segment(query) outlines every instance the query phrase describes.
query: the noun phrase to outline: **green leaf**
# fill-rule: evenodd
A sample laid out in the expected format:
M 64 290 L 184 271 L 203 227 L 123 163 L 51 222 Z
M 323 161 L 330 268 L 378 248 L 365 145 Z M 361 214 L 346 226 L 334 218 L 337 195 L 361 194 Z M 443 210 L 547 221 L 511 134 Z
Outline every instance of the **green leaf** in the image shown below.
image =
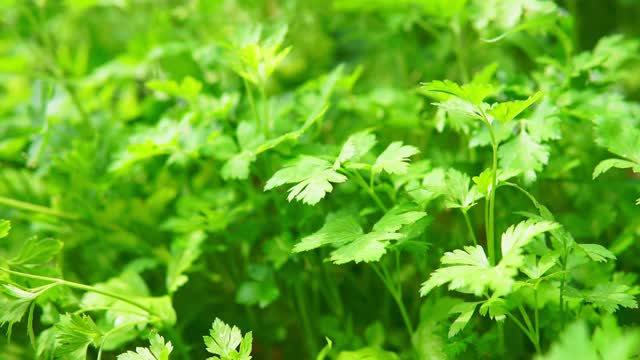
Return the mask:
M 465 327 L 472 317 L 474 313 L 478 303 L 465 303 L 467 302 L 458 304 L 451 309 L 449 313 L 456 313 L 460 314 L 454 321 L 451 325 L 448 332 L 448 337 L 450 338 L 454 336 L 458 333 Z
M 343 351 L 338 354 L 337 360 L 374 360 L 399 360 L 399 357 L 395 353 L 389 352 L 379 348 L 373 347 L 368 347 L 353 351 Z
M 537 142 L 523 129 L 517 137 L 500 146 L 499 150 L 500 166 L 503 169 L 513 170 L 525 175 L 526 180 L 535 180 L 537 172 L 542 171 L 543 165 L 547 164 L 549 157 L 549 147 Z
M 249 305 L 259 305 L 260 308 L 264 308 L 268 306 L 280 296 L 280 292 L 274 281 L 247 281 L 240 285 L 236 294 L 236 302 L 240 304 Z
M 155 332 L 152 332 L 149 337 L 150 345 L 148 348 L 137 347 L 135 352 L 129 351 L 117 356 L 117 360 L 169 360 L 169 356 L 173 349 L 171 342 L 165 342 L 164 338 Z
M 365 234 L 355 218 L 350 215 L 342 213 L 329 215 L 323 227 L 315 233 L 302 239 L 294 248 L 294 252 L 308 251 L 322 246 L 331 245 L 337 246 L 339 248 L 331 252 L 331 260 L 336 264 L 344 264 L 350 262 L 377 262 L 386 252 L 390 241 L 402 239 L 405 235 L 398 232 L 403 226 L 412 224 L 424 217 L 426 213 L 413 210 L 408 206 L 398 206 L 390 210 L 372 227 L 372 231 Z
M 344 144 L 336 161 L 337 166 L 349 160 L 357 160 L 369 152 L 376 143 L 376 135 L 371 134 L 369 130 L 365 130 L 351 135 Z
M 16 265 L 36 265 L 48 262 L 56 255 L 59 253 L 63 246 L 61 241 L 49 238 L 41 239 L 36 237 L 32 237 L 26 240 L 19 252 L 15 257 L 9 260 L 9 263 Z
M 491 281 L 499 280 L 499 278 L 493 280 L 488 278 L 493 276 L 489 262 L 483 248 L 479 246 L 466 246 L 463 251 L 458 249 L 451 252 L 446 252 L 440 260 L 443 265 L 454 265 L 452 266 L 442 267 L 432 272 L 429 279 L 423 283 L 420 292 L 421 296 L 425 296 L 435 287 L 450 283 L 449 289 L 472 293 L 479 296 L 483 294 Z
M 146 83 L 146 85 L 149 89 L 163 93 L 167 95 L 189 99 L 193 99 L 199 94 L 202 89 L 202 85 L 199 81 L 187 75 L 180 84 L 179 84 L 172 80 L 151 80 Z
M 307 251 L 331 244 L 341 245 L 352 241 L 363 235 L 363 230 L 354 217 L 348 214 L 342 213 L 329 214 L 322 228 L 313 234 L 305 237 L 297 244 L 293 247 L 293 252 L 300 252 Z
M 380 154 L 373 166 L 373 171 L 376 173 L 383 171 L 383 170 L 390 174 L 402 174 L 406 173 L 409 165 L 408 160 L 409 157 L 419 153 L 418 149 L 409 145 L 402 145 L 402 142 L 393 142 Z
M 325 360 L 325 359 L 331 350 L 333 345 L 332 341 L 327 337 L 325 337 L 325 339 L 327 343 L 321 350 L 316 357 L 316 359 L 314 360 Z
M 264 189 L 265 191 L 288 183 L 296 183 L 296 185 L 290 188 L 288 198 L 289 201 L 295 199 L 309 205 L 316 205 L 327 193 L 333 190 L 332 183 L 341 183 L 347 180 L 346 176 L 336 172 L 328 161 L 319 158 L 308 156 L 300 156 L 296 161 L 275 173 L 267 182 Z
M 475 105 L 480 104 L 485 98 L 494 94 L 496 90 L 492 85 L 486 84 L 474 83 L 466 84 L 461 86 L 449 80 L 440 81 L 439 79 L 422 85 L 421 89 L 428 92 L 444 93 L 458 97 Z
M 619 159 L 607 159 L 600 162 L 595 168 L 593 172 L 592 178 L 595 179 L 602 174 L 606 172 L 612 168 L 617 168 L 621 169 L 632 168 L 635 173 L 640 173 L 640 164 L 635 163 L 627 160 Z
M 493 104 L 490 110 L 489 109 L 489 114 L 502 123 L 506 123 L 512 120 L 532 105 L 543 97 L 543 92 L 537 92 L 525 100 L 518 100 L 512 101 Z
M 557 223 L 549 221 L 538 221 L 530 219 L 511 226 L 503 233 L 501 240 L 501 248 L 503 259 L 518 254 L 523 246 L 527 245 L 532 238 L 542 233 L 557 229 L 561 226 Z
M 441 195 L 445 197 L 445 206 L 448 208 L 460 208 L 467 210 L 476 204 L 476 200 L 482 198 L 482 194 L 478 190 L 477 186 L 470 186 L 471 180 L 467 175 L 454 169 L 448 169 L 443 177 L 438 173 L 442 169 L 434 169 L 428 178 L 426 176 L 423 182 L 424 188 L 430 191 L 435 195 Z
M 249 171 L 251 163 L 255 160 L 255 156 L 253 156 L 248 152 L 242 152 L 237 154 L 236 154 L 227 161 L 226 161 L 221 170 L 221 174 L 224 180 L 229 180 L 233 179 L 240 180 L 248 179 L 250 171 Z
M 536 235 L 558 228 L 558 224 L 547 221 L 537 221 L 528 220 L 508 228 L 503 235 L 501 245 L 503 257 L 497 265 L 491 267 L 483 248 L 479 246 L 467 246 L 462 250 L 455 250 L 451 252 L 446 252 L 441 259 L 442 265 L 454 265 L 440 268 L 433 272 L 428 280 L 423 283 L 420 292 L 423 297 L 434 288 L 449 283 L 449 289 L 481 296 L 489 289 L 494 291 L 494 295 L 504 295 L 511 292 L 514 282 L 513 278 L 517 273 L 518 268 L 522 265 L 524 258 L 520 253 L 522 248 Z
M 169 293 L 173 293 L 188 281 L 188 277 L 184 274 L 201 254 L 201 245 L 206 236 L 203 232 L 194 232 L 173 242 L 171 249 L 171 257 L 168 264 L 166 282 L 167 289 Z
M 569 359 L 600 360 L 590 341 L 587 327 L 583 321 L 579 321 L 569 326 L 564 332 L 560 338 L 560 341 L 552 345 L 548 354 L 544 356 L 537 356 L 536 359 L 541 360 L 564 360 Z
M 592 337 L 589 336 L 588 328 L 583 319 L 568 326 L 560 337 L 558 341 L 551 345 L 549 352 L 545 355 L 539 354 L 535 357 L 535 360 L 563 360 L 570 359 L 593 360 L 616 359 L 630 359 L 637 356 L 640 345 L 640 333 L 637 329 L 625 330 L 618 326 L 612 316 L 603 317 L 602 325 L 596 329 Z
M 480 193 L 485 196 L 485 197 L 489 195 L 492 186 L 493 178 L 491 169 L 487 168 L 477 176 L 472 177 L 473 182 L 477 185 L 477 188 Z
M 24 290 L 16 286 L 9 284 L 2 284 L 0 290 L 0 327 L 9 324 L 8 334 L 10 334 L 12 325 L 20 321 L 33 301 L 46 290 L 36 291 Z
M 598 244 L 581 244 L 575 243 L 575 246 L 579 249 L 585 252 L 590 259 L 597 262 L 606 262 L 607 259 L 616 260 L 616 256 L 610 251 L 606 248 Z
M 57 359 L 74 360 L 85 360 L 87 348 L 91 345 L 98 346 L 102 337 L 102 334 L 91 318 L 86 315 L 64 314 L 55 326 L 56 332 L 56 338 L 57 346 L 55 352 Z
M 585 301 L 592 304 L 596 307 L 601 308 L 610 313 L 614 313 L 620 306 L 622 307 L 635 309 L 639 306 L 633 295 L 629 293 L 630 287 L 622 284 L 609 283 L 607 284 L 598 284 L 595 288 L 585 295 Z
M 386 253 L 386 248 L 390 240 L 397 240 L 403 238 L 404 234 L 381 232 L 372 232 L 363 235 L 348 244 L 342 246 L 331 253 L 331 260 L 336 264 L 344 264 L 352 261 L 356 263 L 365 262 L 374 262 L 379 261 L 382 256 Z
M 216 317 L 213 323 L 210 332 L 210 336 L 205 336 L 204 341 L 208 352 L 217 356 L 211 357 L 208 359 L 219 360 L 249 360 L 253 357 L 250 356 L 252 344 L 252 332 L 248 332 L 243 339 L 240 329 L 235 326 L 231 327 Z M 240 351 L 236 350 L 240 346 Z
M 9 233 L 11 229 L 11 224 L 9 220 L 0 220 L 0 239 L 6 237 Z

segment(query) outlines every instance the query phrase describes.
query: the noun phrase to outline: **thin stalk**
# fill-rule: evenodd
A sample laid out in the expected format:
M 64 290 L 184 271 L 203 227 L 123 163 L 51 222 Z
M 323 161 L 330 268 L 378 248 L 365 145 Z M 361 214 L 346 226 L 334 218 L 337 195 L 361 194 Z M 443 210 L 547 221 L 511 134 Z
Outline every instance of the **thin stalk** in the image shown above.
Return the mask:
M 461 210 L 463 215 L 468 229 L 473 241 L 474 245 L 476 245 L 478 244 L 476 236 L 472 225 L 469 218 L 468 214 L 466 210 Z
M 507 312 L 506 315 L 522 330 L 532 343 L 534 346 L 537 353 L 541 353 L 541 350 L 539 345 L 535 340 L 533 336 L 525 326 L 513 315 L 509 312 Z
M 107 332 L 102 336 L 102 340 L 99 347 L 97 356 L 97 360 L 101 360 L 102 356 L 102 353 L 104 345 L 108 337 L 113 334 L 123 330 L 127 328 L 141 324 L 146 324 L 151 322 L 142 320 L 141 321 L 137 321 L 124 324 L 123 324 L 112 329 Z
M 357 171 L 350 172 L 348 173 L 356 175 L 355 176 L 356 180 L 367 193 L 369 193 L 372 198 L 380 208 L 383 211 L 387 213 L 388 209 L 381 200 L 378 196 L 373 188 L 369 187 L 369 186 L 360 173 L 356 170 Z
M 390 293 L 397 305 L 406 328 L 410 337 L 413 335 L 413 327 L 409 316 L 406 308 L 402 300 L 402 296 L 397 291 L 394 286 L 392 281 L 388 278 L 385 275 L 381 270 L 377 268 L 375 264 L 371 265 L 375 272 L 381 280 Z M 384 264 L 380 267 L 384 269 Z
M 520 312 L 529 331 L 534 331 L 534 326 L 533 326 L 531 321 L 530 318 L 526 312 L 526 311 L 522 305 L 520 305 L 522 304 L 518 305 L 518 309 Z
M 265 138 L 269 138 L 270 118 L 269 120 L 268 109 L 269 111 L 268 106 L 266 91 L 264 83 L 260 86 L 260 90 L 262 102 L 262 115 L 263 121 L 262 119 L 263 130 L 265 137 Z
M 538 294 L 537 283 L 536 286 L 534 290 L 534 321 L 535 325 L 534 326 L 536 341 L 539 345 L 540 341 L 539 318 L 538 301 Z
M 301 314 L 303 329 L 305 333 L 305 338 L 307 342 L 308 350 L 312 356 L 318 352 L 318 347 L 314 335 L 308 311 L 306 304 L 306 300 L 300 284 L 296 284 L 294 287 L 294 291 L 300 314 Z
M 482 107 L 478 106 L 477 108 L 482 116 L 483 121 L 485 122 L 488 128 L 491 140 L 492 148 L 492 184 L 490 190 L 488 202 L 485 205 L 485 217 L 487 232 L 486 230 L 487 238 L 487 244 L 489 256 L 489 261 L 492 266 L 497 262 L 494 239 L 495 221 L 495 196 L 497 180 L 497 161 L 498 143 L 496 139 L 494 131 L 488 118 Z
M 77 289 L 95 293 L 116 299 L 137 307 L 152 315 L 153 313 L 150 308 L 144 305 L 120 295 L 107 291 L 103 290 L 87 285 L 73 282 L 57 278 L 36 275 L 14 271 L 0 266 L 0 270 L 13 275 L 55 283 Z
M 246 93 L 251 107 L 255 117 L 256 124 L 256 128 L 259 129 L 261 128 L 261 117 L 255 104 L 254 98 L 249 84 L 247 80 L 243 78 L 243 81 Z
M 77 220 L 80 218 L 76 215 L 57 210 L 47 207 L 26 202 L 22 201 L 0 196 L 0 205 L 4 205 L 10 207 L 26 211 L 39 213 L 49 215 L 60 218 L 71 220 Z

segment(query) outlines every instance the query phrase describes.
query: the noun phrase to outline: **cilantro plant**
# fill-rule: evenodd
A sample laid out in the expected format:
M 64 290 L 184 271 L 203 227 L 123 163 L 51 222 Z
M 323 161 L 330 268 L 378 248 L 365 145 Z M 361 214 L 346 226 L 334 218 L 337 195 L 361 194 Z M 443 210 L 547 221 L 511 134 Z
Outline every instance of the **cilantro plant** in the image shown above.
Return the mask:
M 182 1 L 7 1 L 0 2 L 0 269 L 0 359 L 232 360 L 279 359 L 353 360 L 532 359 L 634 359 L 640 357 L 637 241 L 640 235 L 640 47 L 637 24 L 640 6 L 633 1 L 472 0 Z

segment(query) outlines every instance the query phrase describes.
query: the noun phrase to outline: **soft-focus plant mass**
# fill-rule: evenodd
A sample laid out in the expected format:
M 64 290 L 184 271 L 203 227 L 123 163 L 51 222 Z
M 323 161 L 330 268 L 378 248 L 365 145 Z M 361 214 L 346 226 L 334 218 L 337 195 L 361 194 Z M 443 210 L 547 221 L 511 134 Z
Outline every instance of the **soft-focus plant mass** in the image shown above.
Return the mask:
M 0 328 L 7 335 L 0 340 L 0 359 L 235 360 L 315 359 L 320 360 L 450 360 L 457 359 L 616 360 L 640 358 L 640 314 L 637 309 L 640 226 L 640 6 L 637 0 L 184 0 L 0 0 Z

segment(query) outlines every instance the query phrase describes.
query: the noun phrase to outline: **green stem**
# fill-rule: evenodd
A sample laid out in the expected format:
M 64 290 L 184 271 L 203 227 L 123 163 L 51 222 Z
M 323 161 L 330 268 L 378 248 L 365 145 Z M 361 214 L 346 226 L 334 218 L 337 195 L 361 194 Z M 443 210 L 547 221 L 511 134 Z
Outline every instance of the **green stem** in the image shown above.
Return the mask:
M 247 80 L 243 78 L 243 81 L 246 93 L 251 107 L 255 117 L 256 126 L 257 130 L 261 128 L 261 117 L 255 104 L 254 98 L 249 84 Z
M 493 266 L 497 262 L 496 253 L 496 249 L 494 241 L 495 219 L 495 196 L 497 180 L 497 161 L 498 143 L 496 139 L 494 131 L 488 117 L 480 105 L 477 108 L 482 116 L 482 120 L 484 121 L 488 128 L 491 140 L 492 148 L 492 183 L 489 195 L 488 204 L 485 204 L 485 220 L 487 221 L 486 225 L 487 231 L 487 244 L 490 264 Z
M 265 85 L 263 83 L 260 87 L 260 90 L 262 102 L 262 117 L 263 133 L 264 131 L 265 138 L 269 139 L 270 125 L 270 121 L 268 111 L 268 99 L 266 93 Z
M 539 345 L 535 340 L 533 336 L 525 326 L 513 315 L 509 312 L 507 312 L 506 315 L 522 330 L 532 343 L 534 346 L 537 353 L 541 353 L 541 350 Z
M 406 308 L 402 300 L 402 296 L 393 285 L 393 281 L 385 275 L 386 271 L 384 265 L 381 264 L 381 268 L 385 271 L 382 271 L 377 268 L 375 264 L 371 264 L 372 267 L 390 293 L 397 305 L 408 333 L 410 337 L 413 336 L 413 327 L 409 316 Z
M 534 318 L 535 328 L 534 326 L 536 341 L 539 345 L 540 341 L 539 318 L 539 316 L 538 311 L 539 313 L 538 304 L 538 296 L 537 283 L 536 286 L 534 290 Z
M 60 218 L 72 220 L 77 220 L 80 218 L 78 216 L 57 210 L 42 206 L 9 198 L 0 196 L 0 205 L 4 205 L 10 207 L 26 211 L 34 212 L 49 215 Z
M 117 294 L 87 285 L 73 282 L 57 278 L 36 275 L 14 271 L 0 266 L 0 270 L 10 274 L 22 277 L 46 281 L 62 285 L 81 290 L 95 293 L 116 299 L 137 307 L 143 310 L 149 314 L 157 315 L 153 313 L 151 309 L 144 305 Z
M 110 330 L 103 335 L 102 338 L 98 351 L 97 358 L 97 360 L 101 360 L 102 356 L 102 353 L 104 345 L 108 337 L 111 335 L 127 328 L 141 324 L 145 324 L 150 323 L 150 321 L 140 320 L 142 321 L 137 321 L 129 323 L 124 324 L 116 327 Z
M 294 292 L 298 305 L 299 311 L 301 315 L 303 329 L 305 333 L 305 338 L 307 342 L 308 349 L 312 357 L 317 353 L 318 349 L 315 339 L 309 316 L 308 311 L 306 304 L 306 300 L 300 283 L 294 285 Z
M 463 215 L 468 229 L 471 235 L 474 245 L 476 245 L 478 244 L 477 239 L 469 218 L 468 214 L 466 210 L 461 210 Z
M 381 200 L 378 196 L 373 188 L 371 188 L 357 170 L 356 170 L 352 172 L 348 172 L 349 174 L 353 174 L 356 179 L 356 180 L 367 193 L 369 193 L 372 198 L 384 213 L 388 211 L 388 209 Z

